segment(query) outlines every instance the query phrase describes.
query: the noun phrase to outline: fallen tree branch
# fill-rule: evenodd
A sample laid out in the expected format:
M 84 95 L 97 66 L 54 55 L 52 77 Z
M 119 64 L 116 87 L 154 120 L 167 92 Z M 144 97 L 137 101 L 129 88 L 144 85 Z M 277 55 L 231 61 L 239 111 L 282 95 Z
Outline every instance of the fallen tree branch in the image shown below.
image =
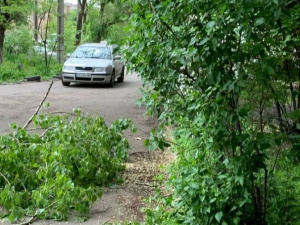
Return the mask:
M 134 182 L 134 184 L 142 186 L 155 187 L 157 187 L 157 185 L 150 184 L 146 183 Z
M 54 111 L 56 112 L 51 112 L 52 115 L 57 114 L 65 114 L 73 116 L 79 116 L 73 113 L 58 111 Z M 81 118 L 86 118 L 86 116 L 84 116 L 80 115 Z
M 148 151 L 139 151 L 135 152 L 132 152 L 128 154 L 130 155 L 142 153 L 146 154 L 147 153 L 151 153 Z
M 0 172 L 1 177 L 10 185 L 10 183 L 6 177 Z
M 47 90 L 46 94 L 42 100 L 34 113 L 31 117 L 26 123 L 23 127 L 23 129 L 26 129 L 28 126 L 32 121 L 33 117 L 37 115 L 40 109 L 47 97 L 53 84 L 53 80 L 49 86 L 48 91 Z
M 16 224 L 19 225 L 28 225 L 33 223 L 37 218 L 36 216 L 32 216 L 29 220 L 22 223 Z
M 107 211 L 113 207 L 110 206 L 105 209 L 101 210 L 97 210 L 91 211 L 92 216 L 94 214 L 95 214 L 107 212 Z
M 37 216 L 38 216 L 42 213 L 36 213 L 27 221 L 22 223 L 16 224 L 19 225 L 27 225 L 31 224 L 35 221 L 37 220 Z M 43 209 L 45 210 L 51 207 L 57 203 L 59 201 L 56 201 L 52 203 Z

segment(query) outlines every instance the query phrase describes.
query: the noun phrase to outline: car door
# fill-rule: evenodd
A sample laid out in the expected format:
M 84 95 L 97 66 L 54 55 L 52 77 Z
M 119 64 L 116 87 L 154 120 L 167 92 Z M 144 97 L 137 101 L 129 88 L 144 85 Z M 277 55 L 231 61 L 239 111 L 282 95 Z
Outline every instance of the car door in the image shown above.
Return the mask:
M 122 65 L 123 65 L 122 61 L 121 56 L 117 55 L 116 53 L 113 57 L 115 58 L 113 59 L 114 61 L 116 76 L 117 77 L 119 77 L 122 71 Z
M 115 74 L 116 78 L 120 76 L 123 68 L 123 64 L 122 59 L 119 53 L 115 47 L 116 46 L 112 46 L 112 50 L 113 62 L 115 69 Z

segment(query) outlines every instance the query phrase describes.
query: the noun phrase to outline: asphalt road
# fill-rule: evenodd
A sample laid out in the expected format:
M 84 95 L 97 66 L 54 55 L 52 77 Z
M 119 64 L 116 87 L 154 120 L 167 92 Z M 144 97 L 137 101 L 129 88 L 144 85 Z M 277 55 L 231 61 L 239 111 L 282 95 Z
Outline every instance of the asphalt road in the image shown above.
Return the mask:
M 126 118 L 138 119 L 144 111 L 136 106 L 136 102 L 140 95 L 138 90 L 141 86 L 141 79 L 135 75 L 129 75 L 125 76 L 125 83 L 117 83 L 112 89 L 104 85 L 72 85 L 68 87 L 63 87 L 60 80 L 55 80 L 54 83 L 46 100 L 50 103 L 50 111 L 72 112 L 73 108 L 81 108 L 83 113 L 98 114 L 104 118 L 109 123 L 119 118 L 127 117 Z M 18 84 L 0 85 L 0 134 L 6 133 L 10 131 L 9 124 L 16 123 L 20 126 L 23 126 L 32 115 L 45 95 L 50 84 L 50 81 L 44 81 L 42 82 L 31 82 Z

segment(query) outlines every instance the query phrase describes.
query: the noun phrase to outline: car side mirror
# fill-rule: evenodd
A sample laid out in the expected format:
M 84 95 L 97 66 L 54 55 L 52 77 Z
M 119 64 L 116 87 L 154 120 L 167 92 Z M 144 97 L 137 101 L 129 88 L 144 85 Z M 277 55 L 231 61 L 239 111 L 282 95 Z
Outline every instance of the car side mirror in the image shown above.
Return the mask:
M 68 53 L 66 55 L 66 59 L 68 59 L 71 55 L 72 54 Z
M 114 60 L 121 60 L 121 56 L 116 56 L 115 55 Z

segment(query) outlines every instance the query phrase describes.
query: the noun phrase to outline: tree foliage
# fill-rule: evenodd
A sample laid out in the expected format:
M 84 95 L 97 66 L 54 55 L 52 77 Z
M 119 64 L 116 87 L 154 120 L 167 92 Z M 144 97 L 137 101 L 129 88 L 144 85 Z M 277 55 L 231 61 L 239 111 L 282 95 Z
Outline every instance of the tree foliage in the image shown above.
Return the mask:
M 121 43 L 124 41 L 128 34 L 125 30 L 131 11 L 129 2 L 122 2 L 119 0 L 114 1 L 110 0 L 105 0 L 103 1 L 92 1 L 89 6 L 88 15 L 87 25 L 87 29 L 89 36 L 89 40 L 93 42 L 99 42 L 103 40 L 109 39 L 114 42 Z
M 299 163 L 300 95 L 299 89 L 300 73 L 300 41 L 299 37 L 300 5 L 297 0 L 258 0 L 250 1 L 218 0 L 214 1 L 196 0 L 183 1 L 179 0 L 147 1 L 135 0 L 133 6 L 134 13 L 131 19 L 133 34 L 128 42 L 129 47 L 125 54 L 131 68 L 140 74 L 144 82 L 143 97 L 140 102 L 147 105 L 149 114 L 158 113 L 160 128 L 152 133 L 150 138 L 153 148 L 163 148 L 169 145 L 164 138 L 164 126 L 171 126 L 174 132 L 171 145 L 178 159 L 168 168 L 169 178 L 167 183 L 171 194 L 161 198 L 155 210 L 148 210 L 147 224 L 299 224 L 300 202 L 298 176 Z
M 26 18 L 28 12 L 30 11 L 32 2 L 31 0 L 1 0 L 0 3 L 0 65 L 3 61 L 3 47 L 5 31 L 13 24 L 16 23 L 24 22 Z
M 31 133 L 22 128 L 12 124 L 13 134 L 0 136 L 0 204 L 5 211 L 3 216 L 7 216 L 10 221 L 20 220 L 25 215 L 40 218 L 63 220 L 67 219 L 71 211 L 76 211 L 79 217 L 84 218 L 89 217 L 89 209 L 91 204 L 102 195 L 101 187 L 121 181 L 120 174 L 124 168 L 123 163 L 127 156 L 127 151 L 129 147 L 128 141 L 123 137 L 122 132 L 128 128 L 135 130 L 130 120 L 122 119 L 113 122 L 109 128 L 102 117 L 83 116 L 77 108 L 73 117 L 58 115 L 46 114 L 35 117 L 34 122 L 37 130 L 42 129 L 42 134 Z

